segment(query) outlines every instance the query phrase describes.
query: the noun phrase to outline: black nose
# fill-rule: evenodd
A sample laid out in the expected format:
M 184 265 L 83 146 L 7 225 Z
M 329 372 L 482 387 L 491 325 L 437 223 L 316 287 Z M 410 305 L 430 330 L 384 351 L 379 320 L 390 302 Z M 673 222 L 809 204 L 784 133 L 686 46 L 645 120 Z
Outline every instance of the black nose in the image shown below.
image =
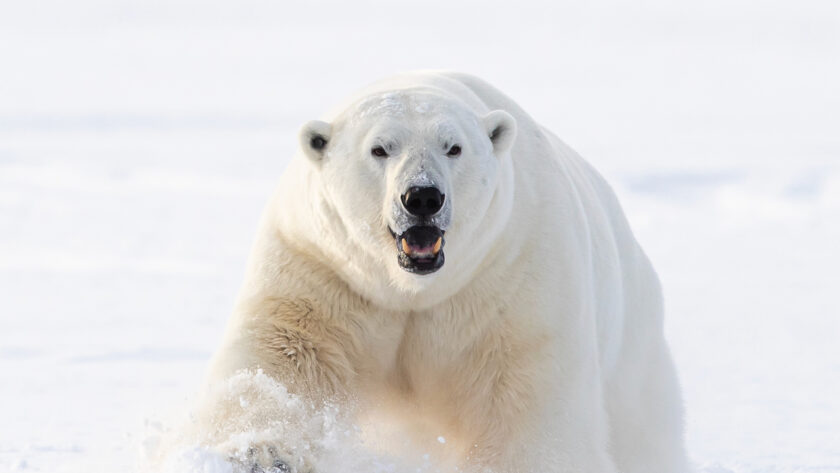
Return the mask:
M 439 211 L 443 205 L 445 196 L 436 187 L 412 187 L 401 197 L 402 203 L 406 210 L 413 215 L 420 217 L 427 217 L 433 215 Z

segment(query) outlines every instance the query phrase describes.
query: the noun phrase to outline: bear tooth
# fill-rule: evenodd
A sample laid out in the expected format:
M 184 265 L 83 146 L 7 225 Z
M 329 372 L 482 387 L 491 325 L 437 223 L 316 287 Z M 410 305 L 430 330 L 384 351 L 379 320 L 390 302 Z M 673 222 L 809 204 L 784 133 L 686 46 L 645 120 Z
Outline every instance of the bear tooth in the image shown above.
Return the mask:
M 442 243 L 442 237 L 438 237 L 438 238 L 434 245 L 433 250 L 433 254 L 436 254 L 440 251 Z
M 402 248 L 405 253 L 410 255 L 411 253 L 411 251 L 406 239 L 404 237 L 401 241 Z

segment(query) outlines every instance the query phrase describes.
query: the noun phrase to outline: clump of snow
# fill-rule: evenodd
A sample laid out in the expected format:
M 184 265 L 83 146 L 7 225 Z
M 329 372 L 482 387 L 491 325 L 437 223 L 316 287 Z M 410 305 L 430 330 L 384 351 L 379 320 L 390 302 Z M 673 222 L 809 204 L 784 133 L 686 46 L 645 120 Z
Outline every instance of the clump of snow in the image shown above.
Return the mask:
M 396 117 L 404 115 L 407 111 L 406 98 L 405 94 L 400 92 L 389 92 L 366 99 L 357 106 L 358 118 L 363 119 L 370 116 L 385 116 Z

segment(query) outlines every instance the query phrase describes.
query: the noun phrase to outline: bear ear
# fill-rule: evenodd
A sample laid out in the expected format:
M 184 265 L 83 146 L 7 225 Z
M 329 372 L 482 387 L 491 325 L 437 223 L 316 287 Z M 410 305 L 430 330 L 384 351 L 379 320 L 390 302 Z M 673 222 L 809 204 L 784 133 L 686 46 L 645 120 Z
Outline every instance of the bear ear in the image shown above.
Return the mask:
M 307 157 L 314 162 L 320 162 L 324 157 L 331 134 L 331 124 L 317 120 L 313 120 L 303 125 L 299 133 L 299 139 L 301 148 Z
M 494 110 L 487 114 L 483 119 L 484 126 L 493 146 L 494 153 L 498 155 L 504 154 L 510 150 L 513 144 L 517 130 L 515 118 L 507 112 L 502 110 Z

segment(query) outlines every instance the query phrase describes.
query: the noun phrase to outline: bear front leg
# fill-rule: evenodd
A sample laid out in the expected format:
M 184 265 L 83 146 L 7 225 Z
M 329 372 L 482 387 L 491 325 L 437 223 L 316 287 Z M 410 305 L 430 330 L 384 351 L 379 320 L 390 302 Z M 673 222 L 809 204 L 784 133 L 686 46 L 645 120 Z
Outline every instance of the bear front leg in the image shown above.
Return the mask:
M 216 357 L 210 379 L 209 391 L 196 416 L 197 434 L 202 444 L 229 458 L 238 471 L 276 473 L 309 472 L 318 456 L 321 443 L 345 412 L 337 407 L 354 373 L 342 343 L 351 338 L 339 328 L 328 325 L 311 303 L 305 300 L 267 299 L 239 309 L 232 334 Z
M 576 393 L 554 393 L 552 398 L 532 399 L 530 405 L 520 405 L 516 410 L 498 403 L 489 402 L 485 410 L 484 425 L 479 429 L 481 433 L 474 439 L 463 470 L 472 473 L 491 471 L 512 473 L 542 471 L 593 473 L 617 473 L 616 467 L 608 451 L 607 423 L 602 410 L 583 396 L 576 398 Z M 499 398 L 510 402 L 511 396 L 500 392 Z
M 457 391 L 464 394 L 455 410 L 464 430 L 478 434 L 470 439 L 468 457 L 463 470 L 473 473 L 489 471 L 516 473 L 521 472 L 544 471 L 590 473 L 613 473 L 617 471 L 608 450 L 608 424 L 595 355 L 582 356 L 580 352 L 584 347 L 570 343 L 560 343 L 547 331 L 536 334 L 525 331 L 521 324 L 507 322 L 501 325 L 501 330 L 489 332 L 468 349 L 469 357 L 460 363 L 464 366 L 481 366 L 481 372 L 449 377 L 458 380 Z

